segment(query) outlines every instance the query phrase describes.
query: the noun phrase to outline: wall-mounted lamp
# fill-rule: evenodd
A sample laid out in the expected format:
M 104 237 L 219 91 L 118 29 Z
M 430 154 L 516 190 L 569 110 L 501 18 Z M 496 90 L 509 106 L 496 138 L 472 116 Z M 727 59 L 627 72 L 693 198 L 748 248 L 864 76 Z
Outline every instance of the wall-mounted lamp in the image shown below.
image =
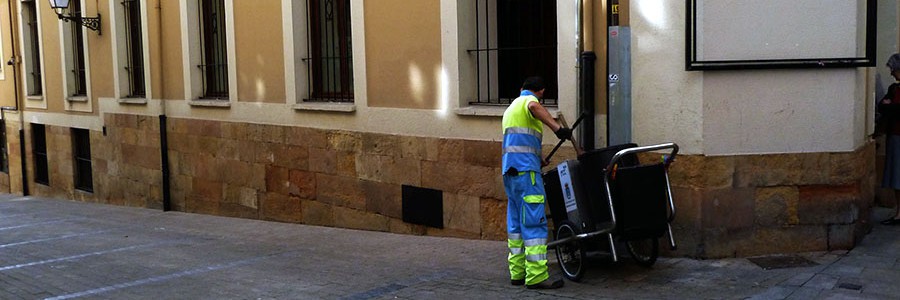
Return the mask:
M 100 27 L 101 17 L 99 13 L 98 13 L 97 17 L 91 17 L 73 16 L 69 15 L 69 0 L 49 0 L 51 8 L 54 10 L 60 20 L 68 21 L 71 20 L 76 23 L 95 31 L 97 31 L 98 35 L 102 33 L 100 31 Z M 76 1 L 80 0 L 73 0 Z

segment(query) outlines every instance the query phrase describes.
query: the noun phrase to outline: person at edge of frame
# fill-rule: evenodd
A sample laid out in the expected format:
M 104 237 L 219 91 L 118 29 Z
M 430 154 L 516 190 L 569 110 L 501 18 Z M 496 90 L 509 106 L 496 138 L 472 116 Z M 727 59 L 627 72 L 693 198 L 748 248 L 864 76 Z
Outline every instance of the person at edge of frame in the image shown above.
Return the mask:
M 547 247 L 548 227 L 545 215 L 545 193 L 541 176 L 541 168 L 549 164 L 542 156 L 541 152 L 543 125 L 548 126 L 559 139 L 571 139 L 571 129 L 561 126 L 540 103 L 539 99 L 543 97 L 545 86 L 542 77 L 529 77 L 524 82 L 520 91 L 520 96 L 513 101 L 505 111 L 502 118 L 503 140 L 502 170 L 504 186 L 508 197 L 507 218 L 508 246 L 509 250 L 508 261 L 512 285 L 525 285 L 530 289 L 554 289 L 562 287 L 564 283 L 561 278 L 551 279 L 548 272 L 547 261 Z
M 895 207 L 894 215 L 890 218 L 882 221 L 881 224 L 888 225 L 900 225 L 900 53 L 896 53 L 891 56 L 885 65 L 890 68 L 891 74 L 896 82 L 890 85 L 885 95 L 880 102 L 878 109 L 882 116 L 880 121 L 884 122 L 886 151 L 885 152 L 885 162 L 883 174 L 882 187 L 894 189 Z

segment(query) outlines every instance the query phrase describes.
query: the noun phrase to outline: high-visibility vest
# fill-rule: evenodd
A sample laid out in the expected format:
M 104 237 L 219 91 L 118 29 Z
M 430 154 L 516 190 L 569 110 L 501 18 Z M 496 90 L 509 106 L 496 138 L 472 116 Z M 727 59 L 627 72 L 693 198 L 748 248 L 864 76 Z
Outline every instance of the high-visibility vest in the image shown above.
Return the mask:
M 541 164 L 541 149 L 543 125 L 541 121 L 533 116 L 531 112 L 528 108 L 528 103 L 540 101 L 532 92 L 526 90 L 521 93 L 520 97 L 515 99 L 504 112 L 502 123 L 503 133 L 503 143 L 502 172 L 506 173 L 510 168 L 514 168 L 519 171 L 533 171 L 540 172 Z

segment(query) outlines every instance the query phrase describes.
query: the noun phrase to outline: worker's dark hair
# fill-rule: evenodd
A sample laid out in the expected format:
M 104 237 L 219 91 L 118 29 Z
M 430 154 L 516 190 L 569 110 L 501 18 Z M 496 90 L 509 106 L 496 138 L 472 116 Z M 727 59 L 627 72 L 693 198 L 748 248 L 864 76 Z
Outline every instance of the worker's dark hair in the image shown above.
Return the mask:
M 537 76 L 534 76 L 526 78 L 522 86 L 522 89 L 527 90 L 534 92 L 536 92 L 545 89 L 545 85 L 543 80 L 541 77 Z

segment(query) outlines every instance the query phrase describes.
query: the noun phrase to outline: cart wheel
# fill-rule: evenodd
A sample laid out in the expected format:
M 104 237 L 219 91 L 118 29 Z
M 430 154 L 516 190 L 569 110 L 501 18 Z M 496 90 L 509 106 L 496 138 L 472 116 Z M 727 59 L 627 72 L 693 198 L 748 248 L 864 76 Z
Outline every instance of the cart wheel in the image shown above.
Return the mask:
M 580 241 L 574 240 L 566 243 L 557 245 L 556 250 L 556 256 L 566 278 L 573 281 L 578 281 L 584 276 L 584 262 L 585 258 L 583 246 Z M 576 232 L 572 223 L 565 220 L 558 228 L 556 236 L 557 240 L 575 236 Z
M 659 243 L 657 238 L 650 238 L 646 239 L 642 239 L 629 241 L 626 242 L 628 250 L 635 261 L 640 265 L 646 267 L 650 267 L 654 264 L 658 257 L 659 251 Z

